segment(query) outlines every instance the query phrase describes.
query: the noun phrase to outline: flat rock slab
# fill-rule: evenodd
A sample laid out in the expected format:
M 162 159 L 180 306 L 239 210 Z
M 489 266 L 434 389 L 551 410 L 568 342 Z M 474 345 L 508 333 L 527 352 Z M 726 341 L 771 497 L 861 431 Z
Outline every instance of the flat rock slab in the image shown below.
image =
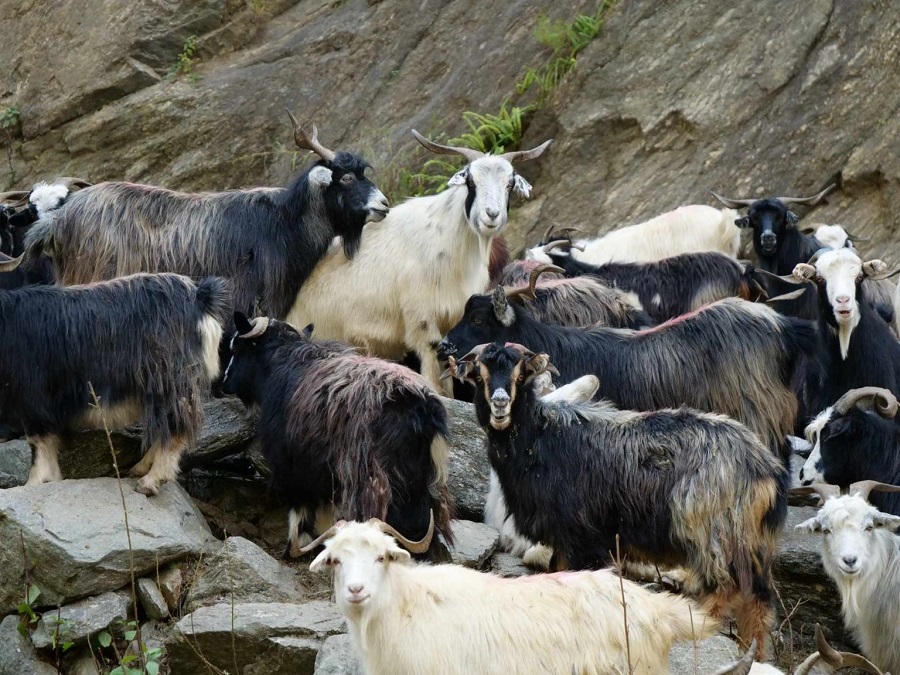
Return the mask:
M 498 551 L 491 557 L 490 564 L 490 571 L 502 577 L 513 578 L 532 574 L 536 571 L 525 565 L 521 558 L 506 552 Z
M 254 543 L 241 537 L 229 537 L 211 556 L 207 557 L 205 567 L 194 581 L 186 600 L 185 611 L 190 612 L 204 605 L 212 605 L 224 602 L 246 603 L 259 602 L 303 602 L 304 594 L 295 571 L 273 558 Z
M 0 613 L 13 612 L 21 599 L 24 582 L 23 541 L 33 583 L 42 591 L 37 603 L 41 607 L 51 607 L 123 587 L 129 582 L 129 553 L 118 483 L 112 477 L 87 480 L 71 480 L 0 491 L 0 541 L 6 542 L 0 549 Z M 176 483 L 165 483 L 157 496 L 148 497 L 134 491 L 135 480 L 124 480 L 123 487 L 129 519 L 136 575 L 144 576 L 169 562 L 197 555 L 214 540 L 205 521 L 183 489 Z
M 34 647 L 29 639 L 20 635 L 17 629 L 19 617 L 11 615 L 4 618 L 0 624 L 0 675 L 54 675 L 58 672 L 53 666 L 40 660 L 37 655 Z
M 476 569 L 482 569 L 499 544 L 499 532 L 491 526 L 485 524 L 462 520 L 452 520 L 451 527 L 455 541 L 454 545 L 450 550 L 453 563 Z
M 203 607 L 186 616 L 176 625 L 173 639 L 166 645 L 172 673 L 194 673 L 205 672 L 205 667 L 197 652 L 218 668 L 233 672 L 281 675 L 312 675 L 318 651 L 326 638 L 345 632 L 344 620 L 334 604 L 322 600 L 302 604 L 270 603 L 221 604 L 210 607 Z
M 315 665 L 315 675 L 364 675 L 362 665 L 354 650 L 350 636 L 345 634 L 327 638 L 319 651 Z
M 45 649 L 53 646 L 53 636 L 57 635 L 57 644 L 82 641 L 116 623 L 127 621 L 132 605 L 130 594 L 124 591 L 105 593 L 95 597 L 87 598 L 65 606 L 58 611 L 51 610 L 44 613 L 32 635 L 32 642 L 37 649 Z
M 725 666 L 731 665 L 739 658 L 737 644 L 729 638 L 719 635 L 698 642 L 695 650 L 695 645 L 688 642 L 675 643 L 670 653 L 669 664 L 669 672 L 675 675 L 698 673 L 702 675 L 712 675 Z

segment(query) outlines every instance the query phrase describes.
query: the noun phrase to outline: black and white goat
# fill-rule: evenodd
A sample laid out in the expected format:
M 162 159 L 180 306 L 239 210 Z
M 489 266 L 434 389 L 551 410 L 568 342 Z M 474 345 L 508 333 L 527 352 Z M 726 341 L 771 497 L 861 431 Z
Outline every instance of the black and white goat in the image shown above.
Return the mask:
M 749 429 L 726 417 L 687 409 L 638 412 L 617 409 L 607 401 L 580 404 L 540 401 L 532 387 L 532 379 L 553 368 L 547 354 L 536 354 L 519 345 L 494 343 L 477 347 L 458 361 L 450 359 L 451 374 L 474 383 L 478 390 L 475 402 L 477 418 L 487 435 L 488 456 L 518 529 L 527 537 L 553 546 L 569 568 L 590 569 L 610 565 L 618 534 L 628 560 L 686 567 L 712 616 L 720 618 L 730 610 L 736 614 L 739 636 L 747 647 L 755 637 L 762 644 L 772 618 L 771 567 L 778 537 L 787 512 L 786 492 L 790 475 Z
M 393 209 L 383 223 L 366 229 L 366 245 L 353 261 L 336 249 L 328 253 L 301 291 L 287 321 L 297 328 L 314 322 L 318 335 L 325 339 L 336 339 L 364 348 L 369 354 L 399 360 L 410 350 L 418 357 L 423 376 L 440 390 L 441 368 L 434 350 L 442 335 L 461 317 L 467 298 L 488 288 L 490 259 L 494 239 L 506 226 L 511 191 L 528 197 L 532 186 L 513 169 L 513 163 L 537 158 L 549 147 L 550 140 L 531 150 L 510 152 L 495 156 L 469 149 L 435 144 L 413 131 L 416 140 L 435 153 L 463 155 L 469 163 L 449 180 L 449 188 L 440 194 L 410 199 Z
M 692 253 L 675 256 L 657 262 L 637 263 L 608 263 L 596 266 L 580 261 L 569 255 L 556 252 L 552 248 L 565 243 L 560 241 L 543 246 L 533 259 L 547 261 L 562 268 L 569 277 L 591 275 L 606 285 L 635 293 L 644 309 L 655 322 L 663 322 L 696 309 L 708 303 L 728 297 L 738 297 L 756 300 L 759 296 L 746 273 L 745 266 L 727 255 L 715 252 Z
M 241 311 L 266 313 L 283 319 L 296 298 L 297 292 L 336 236 L 341 236 L 347 257 L 352 257 L 359 247 L 365 222 L 382 220 L 389 211 L 386 198 L 365 175 L 368 164 L 356 154 L 330 151 L 318 142 L 316 127 L 308 137 L 292 115 L 296 145 L 314 152 L 322 159 L 292 180 L 288 188 L 263 188 L 212 193 L 188 194 L 152 186 L 118 182 L 101 183 L 71 195 L 63 206 L 36 224 L 26 236 L 30 256 L 43 252 L 52 258 L 57 282 L 63 285 L 81 284 L 137 272 L 176 272 L 195 277 L 215 274 L 233 281 L 236 307 Z
M 448 448 L 446 412 L 438 396 L 421 376 L 398 364 L 362 356 L 343 343 L 310 341 L 312 325 L 301 333 L 285 323 L 260 317 L 250 322 L 241 313 L 235 316 L 237 331 L 231 341 L 232 354 L 222 385 L 224 393 L 237 395 L 249 407 L 259 408 L 258 437 L 271 471 L 272 484 L 278 497 L 290 507 L 289 540 L 285 554 L 296 556 L 317 528 L 322 531 L 321 521 L 333 506 L 345 517 L 362 520 L 373 517 L 385 520 L 410 538 L 421 538 L 428 528 L 431 513 L 445 539 L 453 540 L 449 529 L 450 503 L 446 485 Z
M 766 306 L 731 298 L 706 306 L 700 310 L 655 327 L 639 331 L 610 328 L 574 328 L 542 323 L 535 319 L 527 304 L 510 304 L 502 286 L 489 295 L 476 295 L 469 299 L 463 319 L 443 339 L 439 347 L 445 356 L 464 354 L 480 344 L 491 342 L 513 342 L 550 355 L 560 374 L 559 383 L 567 383 L 585 374 L 595 374 L 600 380 L 599 395 L 626 409 L 647 410 L 686 405 L 700 410 L 727 414 L 752 428 L 767 445 L 786 459 L 789 451 L 785 437 L 793 432 L 798 403 L 792 385 L 793 374 L 802 357 L 815 355 L 817 343 L 815 328 L 810 322 L 782 316 Z
M 800 484 L 826 483 L 843 487 L 866 479 L 888 484 L 900 484 L 900 426 L 897 419 L 898 405 L 896 396 L 888 390 L 875 387 L 865 387 L 847 392 L 832 406 L 821 412 L 806 429 L 807 437 L 813 448 L 799 475 Z M 879 492 L 872 495 L 871 502 L 883 512 L 900 516 L 900 494 Z
M 23 429 L 33 449 L 33 464 L 27 484 L 32 485 L 62 479 L 57 458 L 62 436 L 68 429 L 100 426 L 105 420 L 110 427 L 121 427 L 141 420 L 145 455 L 132 474 L 142 477 L 135 489 L 146 494 L 156 494 L 162 482 L 176 478 L 180 457 L 202 422 L 201 398 L 205 388 L 219 373 L 218 349 L 231 300 L 226 281 L 209 277 L 197 283 L 177 274 L 140 274 L 91 285 L 68 288 L 42 286 L 0 292 L 0 423 Z M 0 273 L 13 270 L 20 259 L 0 264 Z M 95 408 L 91 388 L 97 393 L 103 414 Z

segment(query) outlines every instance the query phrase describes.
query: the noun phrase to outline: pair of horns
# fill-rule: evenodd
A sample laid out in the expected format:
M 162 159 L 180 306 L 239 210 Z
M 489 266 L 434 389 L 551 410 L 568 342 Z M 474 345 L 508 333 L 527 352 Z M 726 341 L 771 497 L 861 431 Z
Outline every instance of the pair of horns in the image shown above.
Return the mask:
M 242 339 L 251 339 L 256 338 L 264 334 L 268 327 L 270 322 L 269 317 L 258 317 L 250 321 L 251 329 L 249 332 L 242 334 L 238 333 L 238 337 Z
M 813 668 L 821 661 L 835 669 L 855 667 L 875 675 L 884 675 L 881 670 L 863 656 L 847 652 L 839 652 L 829 645 L 819 624 L 816 624 L 815 634 L 818 651 L 814 653 L 801 663 L 794 672 L 794 675 L 809 675 L 813 672 Z M 742 658 L 732 665 L 718 671 L 715 675 L 749 675 L 758 650 L 758 641 L 754 638 L 750 648 Z
M 330 162 L 334 160 L 336 153 L 322 145 L 318 140 L 318 134 L 316 125 L 312 125 L 311 130 L 311 134 L 307 135 L 292 112 L 287 108 L 285 108 L 292 124 L 295 143 L 299 149 L 309 150 L 315 153 L 324 160 Z
M 470 163 L 489 154 L 470 148 L 438 144 L 426 138 L 413 128 L 412 134 L 420 144 L 432 152 L 439 154 L 454 154 L 462 156 Z M 504 153 L 498 156 L 510 162 L 528 161 L 539 157 L 554 140 L 551 139 L 530 150 L 513 151 Z
M 789 492 L 794 495 L 798 495 L 802 496 L 806 495 L 817 494 L 823 502 L 832 497 L 838 498 L 843 494 L 853 495 L 858 493 L 859 496 L 868 501 L 870 493 L 874 491 L 893 492 L 900 492 L 900 486 L 891 485 L 872 480 L 866 480 L 853 483 L 849 485 L 846 491 L 842 491 L 840 486 L 822 483 L 815 483 L 809 486 L 791 488 Z
M 887 389 L 875 387 L 863 387 L 846 392 L 834 405 L 834 409 L 840 414 L 846 414 L 851 408 L 856 407 L 866 410 L 874 409 L 880 416 L 889 419 L 894 418 L 898 411 L 898 402 L 896 396 Z
M 411 553 L 420 554 L 427 552 L 433 539 L 435 524 L 433 511 L 431 511 L 429 526 L 425 536 L 420 540 L 416 541 L 408 539 L 389 524 L 376 518 L 371 518 L 367 524 L 377 527 L 380 531 L 393 537 L 405 548 Z M 348 522 L 341 520 L 334 525 L 316 539 L 300 549 L 300 555 L 306 554 L 337 534 Z
M 809 206 L 814 206 L 823 202 L 826 195 L 836 187 L 836 184 L 831 184 L 819 193 L 809 197 L 777 197 L 776 199 L 786 205 L 793 204 L 797 204 Z M 738 209 L 749 206 L 760 199 L 757 198 L 748 198 L 738 199 L 725 197 L 714 192 L 711 192 L 712 196 L 725 206 L 734 209 Z

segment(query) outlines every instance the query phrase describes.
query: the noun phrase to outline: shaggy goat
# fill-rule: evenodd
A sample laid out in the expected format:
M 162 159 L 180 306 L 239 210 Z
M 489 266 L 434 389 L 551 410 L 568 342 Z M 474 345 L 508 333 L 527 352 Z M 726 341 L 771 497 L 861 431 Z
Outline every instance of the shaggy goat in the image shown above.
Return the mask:
M 817 340 L 813 323 L 781 315 L 766 306 L 728 298 L 653 328 L 638 331 L 609 328 L 574 328 L 541 323 L 535 319 L 527 304 L 518 305 L 508 302 L 503 287 L 498 287 L 492 295 L 475 295 L 468 301 L 463 319 L 447 335 L 439 346 L 444 355 L 464 354 L 485 342 L 515 342 L 549 354 L 561 374 L 559 381 L 564 384 L 591 372 L 600 379 L 600 395 L 627 409 L 646 410 L 686 405 L 700 410 L 727 414 L 752 428 L 769 448 L 786 459 L 790 451 L 785 437 L 793 431 L 798 405 L 793 389 L 793 375 L 797 366 L 816 351 Z
M 63 285 L 86 283 L 137 272 L 175 272 L 193 276 L 216 275 L 233 280 L 236 309 L 246 312 L 263 312 L 283 319 L 294 302 L 297 292 L 336 236 L 342 237 L 345 254 L 351 258 L 358 249 L 365 221 L 383 219 L 388 212 L 387 199 L 364 174 L 368 164 L 355 154 L 328 150 L 318 142 L 316 127 L 308 138 L 292 115 L 296 145 L 319 154 L 320 160 L 293 180 L 287 188 L 264 188 L 200 194 L 181 193 L 157 187 L 119 182 L 102 183 L 70 195 L 64 206 L 39 221 L 26 236 L 30 254 L 47 253 L 53 260 L 56 279 Z
M 337 251 L 331 251 L 322 261 L 300 293 L 287 321 L 298 328 L 314 322 L 318 335 L 326 339 L 338 339 L 365 349 L 369 354 L 399 360 L 410 350 L 419 358 L 422 375 L 440 391 L 441 368 L 434 350 L 443 333 L 459 319 L 468 296 L 485 291 L 489 281 L 489 262 L 493 240 L 507 224 L 510 193 L 514 190 L 527 198 L 532 187 L 514 169 L 512 163 L 534 159 L 544 152 L 551 140 L 531 150 L 492 156 L 471 149 L 437 145 L 413 131 L 417 140 L 432 152 L 463 155 L 469 163 L 449 180 L 450 188 L 439 194 L 411 199 L 394 208 L 383 223 L 366 229 L 367 244 L 354 261 Z
M 271 479 L 276 495 L 290 507 L 288 554 L 295 557 L 313 532 L 317 515 L 334 505 L 342 515 L 356 519 L 375 517 L 386 520 L 407 535 L 419 537 L 428 528 L 430 512 L 436 514 L 438 529 L 451 541 L 449 496 L 446 488 L 447 458 L 447 415 L 442 403 L 423 378 L 403 366 L 359 355 L 342 343 L 310 341 L 312 326 L 300 333 L 286 323 L 257 317 L 252 324 L 240 313 L 234 317 L 237 331 L 231 341 L 232 355 L 222 384 L 224 394 L 236 394 L 249 407 L 259 407 L 258 438 L 271 471 Z
M 454 376 L 474 382 L 479 391 L 475 404 L 478 421 L 487 434 L 488 456 L 518 530 L 529 538 L 552 546 L 571 569 L 588 569 L 609 565 L 619 537 L 628 560 L 686 567 L 714 617 L 722 617 L 729 609 L 736 614 L 739 636 L 747 647 L 754 637 L 762 641 L 772 617 L 771 566 L 778 536 L 786 515 L 787 471 L 748 428 L 726 417 L 684 409 L 647 412 L 619 411 L 607 401 L 580 404 L 541 401 L 530 386 L 533 378 L 553 368 L 546 354 L 535 354 L 520 345 L 480 345 L 449 368 Z
M 67 288 L 41 286 L 0 292 L 0 342 L 4 346 L 0 360 L 0 423 L 23 429 L 33 449 L 34 462 L 27 484 L 32 485 L 61 479 L 57 456 L 62 434 L 72 428 L 101 426 L 105 417 L 110 426 L 121 427 L 142 420 L 144 456 L 132 473 L 142 477 L 135 489 L 146 494 L 156 494 L 161 482 L 175 479 L 181 454 L 199 428 L 202 418 L 201 393 L 219 371 L 217 351 L 231 299 L 225 280 L 207 277 L 196 284 L 186 277 L 170 274 L 151 275 L 141 274 L 97 284 Z M 92 387 L 101 401 L 104 416 L 93 408 Z M 18 261 L 0 263 L 0 272 L 10 271 Z
M 662 322 L 695 310 L 704 305 L 728 297 L 740 297 L 744 299 L 757 299 L 758 294 L 746 274 L 745 266 L 724 254 L 713 252 L 683 254 L 656 262 L 640 263 L 609 263 L 597 266 L 581 262 L 568 255 L 552 252 L 547 257 L 564 270 L 567 276 L 591 275 L 604 284 L 635 293 L 639 301 L 653 321 Z M 546 247 L 554 246 L 555 242 Z
M 817 492 L 825 502 L 816 516 L 796 526 L 796 530 L 822 534 L 822 561 L 826 572 L 836 584 L 841 596 L 844 625 L 853 633 L 866 657 L 884 671 L 900 672 L 900 539 L 895 534 L 900 528 L 900 516 L 883 513 L 866 501 L 871 490 L 899 491 L 900 488 L 871 481 L 850 484 L 849 493 L 838 497 L 838 487 L 818 484 L 793 491 L 803 493 Z
M 833 405 L 818 415 L 806 430 L 809 441 L 813 444 L 813 448 L 799 475 L 801 486 L 819 482 L 842 486 L 865 480 L 873 480 L 888 484 L 900 484 L 900 431 L 896 419 L 898 408 L 896 396 L 888 390 L 874 387 L 867 387 L 849 391 Z M 876 492 L 871 498 L 872 504 L 885 513 L 900 515 L 900 495 Z
M 652 262 L 682 254 L 709 251 L 717 251 L 736 258 L 740 244 L 740 232 L 734 223 L 739 214 L 731 209 L 718 209 L 703 205 L 686 205 L 641 223 L 616 229 L 601 237 L 589 240 L 578 240 L 571 254 L 578 261 L 594 265 L 600 265 L 611 262 Z M 552 227 L 547 233 L 542 244 L 553 241 Z M 540 255 L 537 248 L 530 252 Z
M 385 533 L 384 523 L 340 523 L 322 537 L 326 547 L 310 565 L 310 571 L 333 568 L 335 600 L 347 620 L 353 645 L 369 675 L 395 675 L 499 673 L 506 675 L 530 675 L 541 673 L 604 675 L 620 672 L 651 675 L 667 672 L 668 655 L 673 642 L 697 639 L 713 634 L 718 624 L 692 601 L 665 593 L 653 593 L 608 571 L 576 572 L 507 579 L 453 565 L 430 566 L 410 564 L 410 555 Z M 628 633 L 622 619 L 622 602 L 627 606 Z

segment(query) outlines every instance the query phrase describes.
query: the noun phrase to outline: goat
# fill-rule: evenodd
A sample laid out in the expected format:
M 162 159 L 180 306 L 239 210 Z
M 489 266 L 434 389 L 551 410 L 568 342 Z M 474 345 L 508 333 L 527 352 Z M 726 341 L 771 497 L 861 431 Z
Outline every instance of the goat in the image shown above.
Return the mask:
M 468 296 L 485 291 L 489 282 L 489 260 L 494 240 L 507 224 L 510 191 L 528 197 L 532 186 L 513 170 L 512 163 L 538 158 L 552 142 L 548 141 L 533 149 L 492 156 L 471 149 L 439 145 L 412 131 L 416 139 L 432 152 L 463 155 L 469 163 L 448 181 L 450 188 L 437 195 L 413 198 L 394 208 L 384 222 L 366 231 L 367 245 L 352 262 L 338 251 L 331 251 L 311 275 L 286 320 L 297 328 L 313 322 L 322 339 L 337 339 L 364 348 L 369 354 L 399 360 L 410 350 L 418 357 L 423 376 L 440 391 L 441 368 L 434 350 L 443 333 L 459 319 Z
M 736 220 L 735 224 L 740 228 L 751 228 L 753 232 L 753 246 L 761 268 L 778 275 L 790 274 L 796 264 L 805 262 L 824 245 L 813 236 L 805 234 L 796 228 L 799 217 L 789 209 L 789 205 L 796 204 L 812 207 L 825 202 L 825 196 L 836 187 L 833 183 L 814 196 L 804 198 L 784 197 L 757 199 L 736 199 L 724 197 L 712 191 L 712 196 L 728 208 L 739 209 L 747 208 L 747 215 Z
M 28 191 L 14 191 L 0 194 L 0 198 L 11 202 L 7 206 L 8 226 L 12 241 L 10 250 L 0 249 L 0 251 L 14 257 L 20 256 L 25 250 L 25 237 L 31 226 L 41 218 L 60 208 L 74 191 L 92 186 L 81 178 L 66 177 L 55 178 L 52 183 L 38 182 Z
M 497 287 L 491 295 L 475 295 L 468 301 L 463 319 L 449 332 L 439 345 L 442 355 L 465 354 L 479 344 L 490 342 L 515 342 L 550 354 L 561 375 L 558 382 L 567 383 L 585 374 L 596 374 L 600 381 L 600 395 L 623 408 L 645 410 L 686 405 L 703 411 L 727 414 L 753 429 L 767 446 L 787 460 L 790 450 L 785 438 L 793 431 L 798 405 L 792 381 L 796 367 L 817 352 L 817 336 L 813 323 L 784 316 L 765 306 L 732 298 L 722 300 L 666 323 L 642 331 L 608 328 L 573 328 L 537 322 L 527 304 L 509 303 L 503 287 Z
M 596 278 L 603 284 L 636 294 L 639 301 L 654 322 L 663 322 L 697 309 L 706 304 L 723 298 L 736 296 L 745 299 L 757 299 L 758 294 L 746 274 L 745 266 L 724 254 L 713 252 L 683 254 L 656 262 L 638 263 L 608 263 L 597 266 L 582 262 L 569 255 L 550 252 L 546 257 L 565 271 L 567 276 L 575 277 L 587 274 Z M 550 251 L 562 241 L 544 246 L 543 251 Z
M 311 341 L 312 325 L 300 333 L 284 322 L 257 317 L 251 324 L 243 314 L 235 315 L 236 332 L 230 343 L 232 353 L 222 385 L 224 394 L 236 394 L 247 406 L 260 408 L 257 436 L 271 471 L 271 479 L 275 494 L 290 507 L 289 540 L 285 555 L 296 556 L 313 532 L 316 519 L 333 504 L 343 516 L 358 519 L 373 517 L 385 519 L 409 536 L 420 536 L 428 527 L 429 513 L 436 513 L 438 528 L 449 542 L 450 500 L 446 485 L 448 448 L 447 441 L 447 416 L 443 404 L 423 378 L 403 366 L 359 355 L 344 343 Z
M 684 409 L 647 412 L 619 411 L 608 402 L 578 403 L 539 400 L 530 384 L 535 377 L 554 369 L 547 354 L 537 354 L 517 344 L 480 345 L 460 360 L 450 359 L 450 374 L 473 382 L 478 388 L 475 404 L 477 419 L 487 435 L 488 456 L 493 470 L 497 473 L 509 511 L 522 535 L 552 546 L 571 569 L 589 569 L 608 565 L 619 539 L 629 560 L 685 566 L 715 619 L 730 609 L 736 611 L 739 636 L 746 647 L 754 637 L 762 641 L 772 617 L 771 567 L 779 532 L 786 516 L 789 473 L 748 428 L 726 417 Z
M 740 245 L 740 230 L 733 224 L 739 214 L 729 209 L 720 210 L 706 205 L 687 205 L 655 217 L 645 222 L 616 229 L 599 238 L 579 240 L 571 255 L 578 261 L 597 266 L 612 262 L 652 262 L 682 254 L 709 251 L 718 251 L 733 258 L 737 256 Z M 546 233 L 542 244 L 553 241 L 552 228 Z M 538 249 L 532 249 L 534 255 Z
M 900 428 L 895 420 L 898 409 L 897 398 L 891 391 L 874 387 L 865 387 L 847 392 L 834 404 L 818 415 L 806 429 L 808 440 L 813 444 L 813 448 L 799 475 L 801 486 L 821 482 L 842 486 L 865 480 L 873 480 L 888 484 L 900 484 Z M 900 515 L 900 495 L 876 492 L 871 498 L 872 504 L 885 513 Z
M 175 274 L 138 274 L 102 283 L 68 288 L 42 286 L 0 292 L 0 342 L 4 346 L 0 360 L 0 423 L 23 429 L 33 449 L 33 464 L 27 484 L 32 485 L 62 479 L 57 458 L 62 434 L 71 428 L 103 426 L 122 427 L 142 419 L 144 456 L 132 472 L 141 478 L 135 489 L 145 494 L 157 494 L 161 482 L 175 479 L 181 454 L 198 430 L 202 419 L 201 391 L 219 372 L 217 350 L 231 298 L 226 281 L 208 277 L 197 283 Z M 0 273 L 12 271 L 22 258 L 0 264 Z M 94 409 L 93 391 L 101 402 L 102 410 Z
M 817 515 L 796 526 L 797 531 L 822 534 L 822 561 L 826 572 L 836 584 L 841 597 L 844 625 L 853 633 L 865 656 L 883 671 L 900 672 L 900 539 L 895 534 L 900 528 L 900 516 L 883 513 L 866 501 L 871 491 L 900 491 L 900 487 L 869 481 L 850 484 L 848 494 L 840 495 L 837 486 L 818 484 L 792 491 L 801 494 L 818 493 L 824 502 Z
M 347 620 L 352 641 L 368 675 L 395 675 L 497 673 L 520 675 L 547 673 L 598 675 L 621 672 L 649 675 L 667 672 L 668 654 L 674 642 L 701 638 L 715 633 L 718 623 L 692 601 L 666 593 L 654 593 L 615 575 L 612 571 L 576 572 L 507 579 L 455 565 L 411 565 L 410 556 L 387 533 L 395 533 L 382 522 L 363 523 L 339 523 L 314 543 L 325 542 L 325 548 L 309 566 L 312 572 L 330 568 L 334 574 L 334 593 L 337 605 Z M 627 632 L 621 616 L 623 602 L 627 607 Z
M 816 624 L 815 634 L 817 645 L 817 650 L 801 663 L 794 671 L 794 675 L 824 675 L 832 673 L 843 668 L 858 668 L 874 675 L 884 675 L 881 670 L 864 657 L 857 654 L 837 651 L 829 645 L 825 638 L 820 625 Z M 755 639 L 751 647 L 743 657 L 736 662 L 717 671 L 715 675 L 784 675 L 784 671 L 768 664 L 755 663 L 754 660 L 758 647 Z
M 86 283 L 137 272 L 175 272 L 193 276 L 217 275 L 232 280 L 235 290 L 235 307 L 242 312 L 260 311 L 283 319 L 292 305 L 298 291 L 336 235 L 342 237 L 344 250 L 349 259 L 358 251 L 365 221 L 381 221 L 389 211 L 387 199 L 364 174 L 368 164 L 356 154 L 330 151 L 318 142 L 315 125 L 308 137 L 292 114 L 295 144 L 316 153 L 321 159 L 294 179 L 287 188 L 262 188 L 198 194 L 182 193 L 151 186 L 119 182 L 102 183 L 72 194 L 63 206 L 33 226 L 25 241 L 31 256 L 46 252 L 53 260 L 56 277 L 61 285 Z

